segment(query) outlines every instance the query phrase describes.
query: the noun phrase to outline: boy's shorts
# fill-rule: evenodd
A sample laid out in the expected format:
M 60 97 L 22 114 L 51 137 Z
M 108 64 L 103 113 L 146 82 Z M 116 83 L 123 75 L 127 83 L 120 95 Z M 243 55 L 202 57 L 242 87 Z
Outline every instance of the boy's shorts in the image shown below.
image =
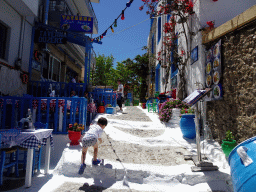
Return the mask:
M 89 138 L 84 137 L 82 140 L 82 143 L 83 147 L 87 148 L 88 147 L 93 146 L 97 143 L 97 139 L 93 137 L 89 137 Z

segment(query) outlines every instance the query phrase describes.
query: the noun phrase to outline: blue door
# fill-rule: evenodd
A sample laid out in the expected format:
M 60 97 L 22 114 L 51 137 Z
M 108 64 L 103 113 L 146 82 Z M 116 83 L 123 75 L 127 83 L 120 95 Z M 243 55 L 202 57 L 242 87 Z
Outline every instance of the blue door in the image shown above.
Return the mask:
M 159 91 L 160 89 L 160 64 L 158 64 L 156 68 L 155 77 L 155 91 Z

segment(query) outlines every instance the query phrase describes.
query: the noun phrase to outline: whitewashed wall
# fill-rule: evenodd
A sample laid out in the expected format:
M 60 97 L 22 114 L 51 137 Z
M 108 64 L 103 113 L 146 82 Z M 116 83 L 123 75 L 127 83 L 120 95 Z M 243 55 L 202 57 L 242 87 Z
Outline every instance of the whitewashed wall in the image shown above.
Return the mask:
M 16 59 L 19 57 L 19 48 L 20 48 L 22 63 L 21 70 L 28 72 L 29 66 L 30 49 L 31 45 L 32 27 L 31 22 L 26 21 L 26 17 L 23 17 L 25 20 L 24 37 L 24 41 L 20 42 L 22 24 L 22 15 L 15 10 L 10 6 L 3 1 L 0 1 L 0 21 L 9 27 L 9 40 L 7 43 L 7 57 L 5 60 L 1 59 L 0 60 L 1 61 L 9 65 L 14 67 Z M 4 94 L 17 95 L 21 95 L 26 92 L 26 85 L 22 84 L 20 77 L 21 72 L 14 69 L 12 69 L 2 66 L 0 73 L 0 91 Z M 35 9 L 33 6 L 33 12 Z M 21 39 L 23 39 L 23 35 L 22 37 Z M 29 3 L 29 1 L 26 2 Z
M 236 16 L 240 14 L 252 6 L 256 4 L 256 0 L 220 0 L 216 2 L 214 2 L 211 0 L 200 0 L 200 12 L 199 14 L 200 22 L 203 26 L 208 21 L 216 20 L 215 21 L 215 27 L 217 27 L 230 20 Z

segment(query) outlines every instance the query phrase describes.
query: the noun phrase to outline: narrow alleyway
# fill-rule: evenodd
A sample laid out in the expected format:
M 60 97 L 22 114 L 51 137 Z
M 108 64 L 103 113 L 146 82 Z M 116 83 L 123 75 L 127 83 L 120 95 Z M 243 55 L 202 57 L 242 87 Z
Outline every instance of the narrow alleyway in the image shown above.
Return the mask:
M 226 182 L 229 178 L 229 175 L 221 172 L 197 173 L 192 173 L 190 169 L 194 164 L 192 161 L 185 161 L 183 156 L 195 151 L 188 147 L 175 144 L 166 138 L 179 137 L 179 135 L 167 135 L 171 133 L 160 122 L 156 123 L 139 107 L 126 107 L 123 114 L 111 115 L 105 114 L 99 115 L 106 117 L 109 123 L 103 135 L 103 142 L 99 147 L 98 157 L 104 160 L 104 165 L 98 166 L 91 166 L 91 160 L 93 153 L 93 149 L 89 148 L 86 160 L 87 167 L 82 177 L 76 174 L 78 169 L 80 153 L 77 153 L 71 149 L 67 150 L 65 156 L 65 150 L 62 157 L 65 157 L 65 161 L 54 170 L 55 174 L 64 176 L 69 178 L 74 177 L 82 179 L 93 180 L 91 185 L 89 181 L 83 184 L 72 182 L 65 183 L 56 189 L 55 192 L 62 191 L 87 191 L 126 192 L 130 191 L 134 192 L 141 191 L 170 191 L 188 190 L 197 192 L 202 191 L 232 191 Z M 70 151 L 73 157 L 77 155 L 78 161 L 70 163 L 68 153 L 71 157 Z M 123 180 L 127 181 L 127 185 L 123 185 Z
M 125 107 L 123 114 L 119 113 L 111 115 L 109 114 L 98 114 L 94 122 L 100 117 L 106 117 L 109 122 L 102 137 L 103 141 L 99 146 L 98 158 L 104 159 L 104 165 L 92 166 L 91 160 L 93 153 L 93 148 L 89 148 L 86 158 L 86 169 L 82 175 L 78 175 L 81 155 L 81 146 L 69 146 L 69 140 L 67 135 L 59 136 L 55 136 L 56 147 L 52 153 L 52 157 L 56 156 L 58 160 L 53 168 L 49 177 L 44 177 L 42 173 L 33 178 L 32 186 L 25 191 L 27 192 L 37 191 L 42 192 L 80 192 L 84 191 L 89 192 L 160 192 L 179 191 L 202 192 L 232 192 L 232 185 L 230 181 L 229 168 L 226 163 L 223 154 L 216 143 L 208 144 L 208 151 L 216 153 L 212 158 L 211 161 L 215 159 L 219 167 L 219 171 L 204 172 L 192 172 L 190 167 L 194 166 L 193 161 L 184 161 L 184 155 L 195 154 L 196 150 L 195 139 L 184 139 L 179 129 L 173 120 L 169 125 L 164 124 L 159 121 L 156 113 L 148 112 L 140 107 Z M 12 191 L 20 192 L 24 190 L 23 187 Z M 63 153 L 59 155 L 58 147 Z

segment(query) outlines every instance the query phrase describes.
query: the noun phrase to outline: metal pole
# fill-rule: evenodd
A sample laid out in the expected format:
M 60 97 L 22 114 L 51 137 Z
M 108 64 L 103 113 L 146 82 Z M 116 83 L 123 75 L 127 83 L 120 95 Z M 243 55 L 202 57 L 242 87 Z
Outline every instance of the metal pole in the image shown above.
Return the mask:
M 32 69 L 32 60 L 33 56 L 34 44 L 34 39 L 35 31 L 35 27 L 33 27 L 32 30 L 31 45 L 30 52 L 29 67 L 29 82 L 31 82 L 31 77 L 32 73 L 31 75 Z
M 196 107 L 195 112 L 196 115 L 195 116 L 196 134 L 196 138 L 197 150 L 198 162 L 201 163 L 202 161 L 201 153 L 200 142 L 200 136 L 199 123 L 198 119 L 199 115 L 198 110 L 198 103 L 196 103 L 195 106 Z
M 88 84 L 89 86 L 90 78 L 90 70 L 91 66 L 90 68 L 91 62 L 91 51 L 92 47 L 91 46 L 88 52 L 89 63 L 88 61 L 89 65 L 88 76 Z
M 85 66 L 84 70 L 85 68 L 84 73 L 84 81 L 86 89 L 87 87 L 87 80 L 88 66 L 88 56 L 89 55 L 85 56 L 85 63 L 84 68 Z M 86 54 L 88 51 L 88 44 L 86 41 L 85 52 Z

